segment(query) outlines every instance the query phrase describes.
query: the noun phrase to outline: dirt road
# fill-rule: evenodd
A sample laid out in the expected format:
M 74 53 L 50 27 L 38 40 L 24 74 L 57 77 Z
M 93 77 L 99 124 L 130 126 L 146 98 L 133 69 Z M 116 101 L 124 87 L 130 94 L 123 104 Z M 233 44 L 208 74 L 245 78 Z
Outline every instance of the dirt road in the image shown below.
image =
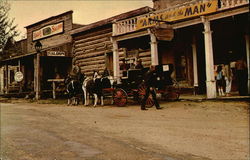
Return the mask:
M 96 107 L 97 108 L 83 106 L 71 107 L 64 105 L 47 104 L 25 103 L 1 103 L 1 154 L 0 159 L 7 160 L 189 160 L 249 160 L 249 110 L 247 102 L 217 102 L 213 101 L 201 102 L 185 102 L 173 102 L 161 104 L 164 110 L 158 110 L 151 108 L 147 111 L 141 111 L 138 106 L 116 107 L 112 106 Z

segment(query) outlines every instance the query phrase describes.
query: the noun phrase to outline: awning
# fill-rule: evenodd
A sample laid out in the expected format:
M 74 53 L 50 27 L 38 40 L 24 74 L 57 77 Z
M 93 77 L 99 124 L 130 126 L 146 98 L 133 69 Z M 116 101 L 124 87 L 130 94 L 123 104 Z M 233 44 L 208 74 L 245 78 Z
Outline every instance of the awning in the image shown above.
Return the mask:
M 19 59 L 27 56 L 34 55 L 37 53 L 35 52 L 36 53 L 31 53 L 23 55 L 21 55 L 13 57 L 6 59 L 2 60 L 2 62 L 5 62 L 10 61 L 15 59 Z

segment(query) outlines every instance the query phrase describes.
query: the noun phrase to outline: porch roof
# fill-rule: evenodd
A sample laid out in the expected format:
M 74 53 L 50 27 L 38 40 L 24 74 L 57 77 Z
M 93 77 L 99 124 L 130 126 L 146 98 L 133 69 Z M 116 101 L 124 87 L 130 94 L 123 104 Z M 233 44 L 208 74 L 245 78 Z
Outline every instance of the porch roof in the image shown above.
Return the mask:
M 22 58 L 28 56 L 37 54 L 36 53 L 35 51 L 34 53 L 30 53 L 22 55 L 12 57 L 2 60 L 2 62 L 5 62 L 13 60 Z

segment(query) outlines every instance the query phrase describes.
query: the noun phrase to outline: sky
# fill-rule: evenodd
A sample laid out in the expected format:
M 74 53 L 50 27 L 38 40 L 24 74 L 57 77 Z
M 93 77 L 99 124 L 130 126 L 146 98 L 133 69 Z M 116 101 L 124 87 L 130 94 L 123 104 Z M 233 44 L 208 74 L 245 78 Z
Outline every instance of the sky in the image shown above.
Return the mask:
M 20 0 L 9 0 L 10 6 L 11 4 L 11 9 L 9 13 L 9 17 L 15 19 L 14 23 L 18 25 L 17 29 L 22 34 L 18 37 L 14 39 L 19 40 L 26 36 L 26 30 L 24 27 L 42 20 L 65 12 L 73 9 L 73 23 L 84 24 L 89 24 L 101 20 L 129 11 L 143 7 L 148 6 L 153 7 L 152 0 L 83 0 L 71 1 L 65 0 L 57 1 L 41 0 L 43 1 L 31 0 L 22 1 Z

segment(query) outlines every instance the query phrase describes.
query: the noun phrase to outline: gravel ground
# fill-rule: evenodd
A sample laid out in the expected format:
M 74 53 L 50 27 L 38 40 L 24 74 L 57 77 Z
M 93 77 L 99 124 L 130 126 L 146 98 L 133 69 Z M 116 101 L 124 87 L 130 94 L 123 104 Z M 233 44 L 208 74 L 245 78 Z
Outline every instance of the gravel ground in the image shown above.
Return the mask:
M 99 106 L 95 108 L 90 106 L 86 107 L 81 105 L 70 107 L 64 104 L 49 104 L 27 103 L 27 101 L 6 101 L 1 104 L 1 159 L 6 160 L 94 160 L 197 160 L 249 160 L 249 103 L 245 101 L 209 101 L 193 102 L 189 101 L 169 102 L 161 103 L 162 110 L 158 110 L 151 108 L 147 111 L 141 111 L 139 105 L 133 105 L 125 107 L 105 106 Z M 46 103 L 43 100 L 39 103 Z

